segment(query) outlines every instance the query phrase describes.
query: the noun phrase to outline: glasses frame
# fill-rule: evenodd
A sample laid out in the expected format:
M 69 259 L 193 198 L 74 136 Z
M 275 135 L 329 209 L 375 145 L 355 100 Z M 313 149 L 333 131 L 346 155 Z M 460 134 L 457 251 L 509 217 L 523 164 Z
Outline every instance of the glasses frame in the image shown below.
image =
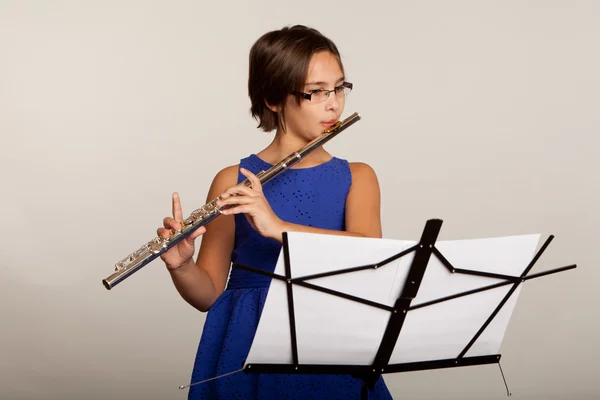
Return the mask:
M 338 86 L 331 90 L 323 89 L 319 89 L 317 90 L 325 94 L 325 96 L 324 100 L 318 102 L 322 102 L 327 100 L 332 92 L 334 92 L 340 88 L 345 88 L 350 90 L 351 92 L 353 89 L 353 84 L 349 82 L 343 82 L 342 84 Z M 312 95 L 316 93 L 307 93 L 298 91 L 294 91 L 293 93 L 307 100 L 312 101 Z

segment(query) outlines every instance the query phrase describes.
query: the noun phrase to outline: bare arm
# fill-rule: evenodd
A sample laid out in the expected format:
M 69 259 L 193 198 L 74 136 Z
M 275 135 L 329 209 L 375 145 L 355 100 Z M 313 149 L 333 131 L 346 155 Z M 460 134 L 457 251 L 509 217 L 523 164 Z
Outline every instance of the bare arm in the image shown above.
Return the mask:
M 234 243 L 235 223 L 233 216 L 222 215 L 206 225 L 206 231 L 203 235 L 196 263 L 191 259 L 177 268 L 169 270 L 171 277 L 176 288 L 184 300 L 197 309 L 204 312 L 208 310 L 216 300 L 224 291 L 229 270 Z M 215 176 L 207 197 L 207 203 L 220 195 L 228 188 L 237 184 L 237 166 L 232 166 L 224 169 Z

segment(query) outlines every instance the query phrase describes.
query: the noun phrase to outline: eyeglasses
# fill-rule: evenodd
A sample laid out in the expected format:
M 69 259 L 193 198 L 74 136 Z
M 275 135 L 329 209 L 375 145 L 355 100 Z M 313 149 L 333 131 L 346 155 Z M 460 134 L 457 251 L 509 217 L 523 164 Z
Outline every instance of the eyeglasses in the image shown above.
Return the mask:
M 329 98 L 329 96 L 333 91 L 338 96 L 346 96 L 351 92 L 353 88 L 353 84 L 349 82 L 344 82 L 340 85 L 331 90 L 321 89 L 311 90 L 310 93 L 298 92 L 293 92 L 303 98 L 315 103 L 322 102 Z

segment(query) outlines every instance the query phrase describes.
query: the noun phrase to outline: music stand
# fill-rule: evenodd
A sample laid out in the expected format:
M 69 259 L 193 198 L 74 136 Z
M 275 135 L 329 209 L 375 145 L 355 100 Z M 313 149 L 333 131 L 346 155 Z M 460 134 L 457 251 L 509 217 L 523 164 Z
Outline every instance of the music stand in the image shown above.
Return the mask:
M 571 265 L 530 275 L 530 271 L 552 240 L 551 235 L 532 258 L 540 235 L 528 235 L 436 243 L 442 223 L 438 218 L 427 221 L 419 242 L 298 233 L 284 233 L 282 251 L 274 273 L 239 264 L 233 266 L 271 277 L 271 285 L 253 343 L 243 368 L 245 373 L 348 374 L 363 379 L 362 398 L 366 398 L 381 374 L 500 363 L 499 349 L 522 283 L 528 280 L 575 268 Z M 452 263 L 448 260 L 461 259 L 460 254 L 469 256 L 468 269 Z M 480 267 L 483 259 L 492 264 L 506 264 L 494 271 Z M 314 272 L 301 276 L 294 274 L 294 267 L 300 265 Z M 292 255 L 290 242 L 304 242 L 305 246 Z M 321 329 L 312 333 L 306 329 L 318 322 Z M 329 321 L 330 331 L 339 330 L 332 338 L 324 327 Z M 373 289 L 368 282 L 377 282 L 384 290 Z M 327 246 L 343 250 L 335 253 L 326 251 Z M 423 292 L 418 293 L 424 279 L 427 283 Z M 340 346 L 350 348 L 349 353 L 338 350 Z M 328 307 L 336 313 L 324 316 Z M 374 262 L 363 262 L 377 256 L 381 257 Z M 441 313 L 431 306 L 445 307 Z M 319 285 L 308 282 L 316 280 L 323 283 Z M 360 316 L 361 320 L 352 321 L 353 316 Z M 356 266 L 355 259 L 364 261 Z M 513 269 L 511 275 L 502 272 Z M 307 351 L 299 354 L 299 347 Z M 368 297 L 359 295 L 369 292 Z

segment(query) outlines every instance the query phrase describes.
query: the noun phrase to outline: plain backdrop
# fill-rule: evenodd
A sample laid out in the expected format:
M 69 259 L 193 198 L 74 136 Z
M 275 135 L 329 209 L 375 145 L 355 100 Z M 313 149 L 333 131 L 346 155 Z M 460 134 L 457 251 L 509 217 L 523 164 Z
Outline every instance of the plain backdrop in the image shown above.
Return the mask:
M 538 233 L 556 237 L 532 273 L 577 263 L 576 269 L 525 283 L 502 345 L 502 367 L 514 399 L 598 399 L 600 358 L 598 306 L 600 197 L 598 149 L 600 125 L 600 3 L 595 1 L 249 1 L 0 1 L 0 214 L 0 399 L 184 399 L 188 392 L 177 389 L 188 382 L 205 316 L 180 299 L 159 259 L 109 292 L 100 281 L 113 272 L 115 263 L 151 239 L 171 208 L 171 192 L 179 191 L 186 215 L 203 204 L 216 171 L 264 148 L 274 136 L 255 129 L 247 96 L 248 50 L 264 32 L 297 23 L 313 26 L 338 43 L 349 80 L 355 84 L 343 115 L 358 111 L 363 119 L 325 146 L 337 157 L 369 163 L 377 172 L 381 188 L 384 238 L 417 240 L 427 219 L 442 218 L 442 240 Z M 395 399 L 503 399 L 507 395 L 498 365 L 384 375 Z

